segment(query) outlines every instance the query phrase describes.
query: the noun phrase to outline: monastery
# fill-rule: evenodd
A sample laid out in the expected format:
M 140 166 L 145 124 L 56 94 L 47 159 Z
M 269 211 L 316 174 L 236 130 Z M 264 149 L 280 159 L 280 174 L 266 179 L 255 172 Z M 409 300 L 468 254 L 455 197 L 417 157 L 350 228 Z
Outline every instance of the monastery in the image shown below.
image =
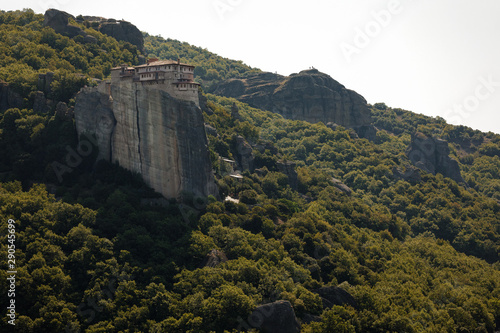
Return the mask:
M 126 81 L 132 82 L 138 84 L 147 85 L 165 91 L 175 98 L 182 100 L 194 102 L 199 107 L 199 99 L 198 92 L 200 84 L 194 81 L 194 66 L 180 62 L 180 60 L 175 61 L 171 60 L 159 60 L 156 58 L 148 59 L 147 64 L 131 67 L 125 64 L 111 69 L 111 86 Z

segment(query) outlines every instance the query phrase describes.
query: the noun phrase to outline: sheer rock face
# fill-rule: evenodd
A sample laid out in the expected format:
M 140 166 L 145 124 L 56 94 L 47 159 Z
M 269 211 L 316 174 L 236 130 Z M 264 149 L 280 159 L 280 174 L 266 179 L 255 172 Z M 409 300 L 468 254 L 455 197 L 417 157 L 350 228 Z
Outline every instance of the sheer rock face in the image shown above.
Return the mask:
M 308 121 L 312 123 L 321 122 L 325 124 L 330 122 L 355 129 L 363 128 L 363 134 L 372 135 L 374 130 L 370 113 L 366 100 L 359 94 L 346 88 L 326 74 L 322 73 L 316 69 L 302 71 L 298 74 L 293 74 L 288 77 L 270 73 L 263 73 L 243 79 L 231 79 L 220 84 L 216 89 L 215 94 L 233 97 L 258 108 L 278 113 L 288 119 Z M 369 126 L 372 130 L 367 129 Z
M 177 100 L 164 91 L 130 82 L 110 86 L 111 95 L 102 88 L 85 88 L 78 94 L 75 110 L 75 117 L 78 134 L 89 133 L 96 135 L 99 148 L 99 158 L 114 162 L 131 171 L 141 174 L 147 184 L 167 198 L 177 198 L 184 192 L 202 196 L 215 195 L 217 191 L 211 168 L 203 119 L 201 111 L 195 104 Z
M 109 95 L 101 92 L 94 88 L 83 88 L 77 96 L 74 114 L 77 132 L 79 137 L 83 134 L 94 134 L 99 151 L 97 159 L 99 160 L 103 159 L 107 161 L 111 161 L 111 139 L 113 130 L 116 125 L 116 120 L 113 113 L 113 101 Z
M 407 155 L 411 162 L 417 167 L 432 174 L 441 173 L 443 176 L 448 177 L 460 183 L 465 183 L 464 179 L 462 178 L 458 162 L 449 157 L 450 152 L 447 141 L 433 137 L 429 137 L 419 132 L 412 135 L 410 144 L 407 150 Z

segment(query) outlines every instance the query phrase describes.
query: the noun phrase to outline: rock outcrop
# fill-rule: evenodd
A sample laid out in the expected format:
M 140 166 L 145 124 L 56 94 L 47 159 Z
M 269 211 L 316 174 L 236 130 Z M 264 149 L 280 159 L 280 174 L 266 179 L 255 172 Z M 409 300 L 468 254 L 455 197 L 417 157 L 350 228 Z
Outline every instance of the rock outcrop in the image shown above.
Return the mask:
M 140 30 L 134 25 L 129 22 L 122 20 L 109 19 L 98 17 L 84 16 L 83 19 L 92 23 L 96 26 L 97 30 L 104 34 L 112 37 L 119 41 L 123 41 L 128 42 L 138 47 L 139 50 L 144 51 L 144 39 L 142 34 Z
M 373 139 L 376 131 L 372 124 L 371 114 L 366 101 L 362 96 L 355 92 L 346 88 L 326 74 L 320 72 L 315 69 L 303 71 L 297 74 L 293 74 L 287 77 L 271 73 L 261 73 L 247 78 L 231 79 L 221 83 L 215 90 L 215 94 L 236 98 L 255 107 L 278 113 L 288 119 L 308 121 L 312 123 L 321 122 L 326 124 L 330 122 L 356 129 L 361 137 Z
M 55 9 L 50 9 L 45 12 L 44 19 L 44 26 L 52 27 L 55 31 L 57 33 L 65 35 L 69 37 L 74 37 L 80 35 L 86 35 L 81 28 L 73 25 L 69 24 L 69 19 L 76 19 L 72 15 L 66 12 Z
M 42 114 L 47 112 L 48 110 L 47 100 L 43 92 L 38 90 L 35 94 L 34 102 L 33 105 L 33 109 L 35 113 Z
M 238 105 L 237 107 L 236 103 L 233 103 L 232 107 L 231 108 L 231 117 L 236 120 L 240 120 L 241 121 L 242 119 L 241 114 L 240 116 Z
M 9 84 L 4 82 L 0 82 L 0 111 L 2 112 L 10 108 L 22 108 L 23 106 L 23 98 L 17 93 L 12 90 L 9 86 Z
M 407 155 L 411 162 L 417 167 L 427 172 L 434 174 L 441 173 L 443 176 L 448 177 L 460 183 L 465 183 L 465 182 L 461 175 L 458 162 L 449 157 L 450 152 L 447 141 L 433 137 L 429 137 L 422 133 L 418 132 L 412 135 L 410 144 L 407 150 Z
M 296 190 L 298 187 L 298 175 L 295 169 L 296 163 L 291 161 L 278 161 L 276 164 L 279 171 L 284 174 L 287 175 L 289 184 L 292 189 Z
M 300 333 L 300 325 L 297 320 L 291 302 L 282 300 L 259 306 L 249 315 L 247 322 L 244 326 L 239 329 L 247 329 L 256 328 L 260 330 L 260 332 L 267 333 Z
M 48 72 L 44 74 L 39 74 L 38 81 L 38 90 L 43 92 L 45 95 L 49 95 L 51 92 L 51 85 L 53 81 L 54 77 L 54 72 Z
M 79 136 L 84 133 L 95 135 L 99 150 L 99 158 L 114 162 L 131 171 L 139 173 L 147 184 L 167 198 L 178 198 L 184 193 L 190 193 L 199 196 L 217 195 L 217 190 L 212 173 L 203 118 L 200 108 L 193 103 L 175 99 L 166 92 L 147 85 L 137 84 L 130 81 L 111 85 L 104 82 L 97 88 L 85 88 L 77 95 L 75 109 L 75 120 Z
M 358 308 L 357 302 L 355 300 L 353 296 L 343 289 L 339 287 L 333 286 L 328 287 L 323 287 L 312 291 L 321 297 L 323 304 L 324 309 L 332 308 L 335 305 L 343 306 L 341 305 L 349 305 L 354 308 Z
M 397 179 L 401 179 L 412 183 L 416 183 L 421 181 L 421 173 L 420 169 L 410 166 L 406 167 L 406 168 L 405 172 L 402 172 L 398 167 L 394 166 L 392 171 L 393 173 L 393 178 Z
M 90 43 L 96 43 L 97 39 L 94 37 L 87 34 L 79 27 L 69 23 L 70 19 L 80 23 L 90 22 L 93 28 L 94 28 L 102 33 L 112 37 L 119 41 L 125 41 L 137 46 L 142 52 L 144 49 L 144 40 L 142 34 L 138 28 L 129 22 L 121 20 L 121 21 L 99 17 L 88 16 L 75 18 L 73 15 L 56 9 L 50 9 L 46 11 L 45 16 L 44 25 L 53 28 L 56 32 L 72 38 L 79 35 L 83 37 L 85 42 Z
M 228 259 L 224 252 L 220 251 L 216 249 L 214 249 L 209 252 L 201 265 L 201 267 L 215 267 L 223 263 L 228 261 Z
M 246 170 L 253 171 L 254 166 L 254 160 L 255 158 L 253 154 L 253 149 L 251 145 L 241 136 L 236 136 L 235 141 L 237 156 L 236 155 L 238 165 L 241 170 Z
M 59 117 L 64 118 L 68 120 L 72 120 L 73 118 L 73 109 L 68 107 L 66 103 L 64 102 L 58 102 L 56 106 L 55 115 Z
M 342 192 L 349 196 L 352 194 L 352 190 L 340 180 L 332 177 L 331 180 L 332 184 L 336 187 L 335 188 L 341 192 Z
M 215 137 L 217 137 L 219 136 L 217 131 L 216 128 L 215 128 L 208 124 L 205 124 L 205 128 L 207 135 L 211 135 Z

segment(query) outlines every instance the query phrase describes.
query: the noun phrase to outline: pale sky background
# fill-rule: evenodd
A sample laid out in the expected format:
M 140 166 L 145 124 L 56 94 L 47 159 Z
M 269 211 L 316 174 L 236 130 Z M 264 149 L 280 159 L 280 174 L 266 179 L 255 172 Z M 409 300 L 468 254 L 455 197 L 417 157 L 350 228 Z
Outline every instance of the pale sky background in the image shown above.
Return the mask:
M 484 131 L 500 132 L 500 0 L 310 0 L 306 1 L 290 0 L 177 0 L 147 1 L 127 0 L 117 1 L 95 0 L 22 0 L 10 1 L 0 0 L 0 10 L 31 8 L 40 14 L 50 7 L 64 10 L 76 16 L 80 14 L 127 20 L 150 34 L 181 40 L 231 59 L 241 60 L 250 66 L 285 75 L 298 72 L 313 66 L 366 98 L 369 103 L 384 102 L 388 105 L 432 116 L 440 116 L 455 124 L 462 124 Z

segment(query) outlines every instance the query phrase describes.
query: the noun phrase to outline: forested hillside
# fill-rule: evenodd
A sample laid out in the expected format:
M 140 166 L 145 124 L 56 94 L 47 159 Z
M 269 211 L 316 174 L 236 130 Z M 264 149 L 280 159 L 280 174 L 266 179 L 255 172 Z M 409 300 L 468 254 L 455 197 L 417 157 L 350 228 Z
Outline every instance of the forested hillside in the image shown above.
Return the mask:
M 232 78 L 245 76 L 254 73 L 260 72 L 260 70 L 246 65 L 241 61 L 237 61 L 222 57 L 202 48 L 193 46 L 187 43 L 171 39 L 165 39 L 161 37 L 144 34 L 145 40 L 145 52 L 148 57 L 156 57 L 160 59 L 179 59 L 183 62 L 189 63 L 195 66 L 195 76 L 197 81 L 202 84 L 205 89 L 209 90 L 222 80 Z
M 490 132 L 486 133 L 463 126 L 455 126 L 447 124 L 442 118 L 433 118 L 400 109 L 389 108 L 383 103 L 376 104 L 372 110 L 375 126 L 383 130 L 378 133 L 379 139 L 377 143 L 389 142 L 384 147 L 390 149 L 394 147 L 392 138 L 397 135 L 407 147 L 409 140 L 409 136 L 416 131 L 431 135 L 436 135 L 448 141 L 450 145 L 452 156 L 458 161 L 465 180 L 469 186 L 493 199 L 500 200 L 500 135 Z
M 500 134 L 484 133 L 378 103 L 371 108 L 375 126 L 379 129 L 374 142 L 359 138 L 351 129 L 287 120 L 276 114 L 251 107 L 236 100 L 208 94 L 203 108 L 213 167 L 217 179 L 220 197 L 199 198 L 187 195 L 180 200 L 166 200 L 145 185 L 140 176 L 103 161 L 95 163 L 96 151 L 86 154 L 59 180 L 54 171 L 53 162 L 66 163 L 69 150 L 77 151 L 78 140 L 72 117 L 57 111 L 61 101 L 71 107 L 75 92 L 94 78 L 106 77 L 111 67 L 121 63 L 137 64 L 139 53 L 136 48 L 89 29 L 85 31 L 100 40 L 94 45 L 59 35 L 42 25 L 43 16 L 28 11 L 0 13 L 0 78 L 22 98 L 22 106 L 1 111 L 0 118 L 0 235 L 8 235 L 7 220 L 15 220 L 17 281 L 16 288 L 16 327 L 9 325 L 3 311 L 0 331 L 35 332 L 234 332 L 252 327 L 256 319 L 249 316 L 258 305 L 281 300 L 289 301 L 304 332 L 494 332 L 500 330 Z M 219 80 L 257 71 L 239 62 L 224 59 L 188 44 L 146 35 L 145 49 L 149 56 L 180 59 L 198 66 L 198 76 L 207 87 Z M 448 139 L 452 158 L 457 159 L 465 183 L 419 170 L 419 177 L 402 177 L 416 172 L 405 152 L 414 133 Z M 55 72 L 45 109 L 35 107 L 39 73 Z M 351 296 L 343 305 L 329 303 L 318 294 L 318 289 L 337 286 Z M 225 158 L 248 167 L 236 178 Z M 1 237 L 0 254 L 7 259 L 7 237 Z M 7 308 L 8 297 L 0 297 L 0 307 Z M 4 266 L 0 272 L 0 279 L 6 282 L 7 272 Z M 1 283 L 0 294 L 7 295 L 8 285 Z

